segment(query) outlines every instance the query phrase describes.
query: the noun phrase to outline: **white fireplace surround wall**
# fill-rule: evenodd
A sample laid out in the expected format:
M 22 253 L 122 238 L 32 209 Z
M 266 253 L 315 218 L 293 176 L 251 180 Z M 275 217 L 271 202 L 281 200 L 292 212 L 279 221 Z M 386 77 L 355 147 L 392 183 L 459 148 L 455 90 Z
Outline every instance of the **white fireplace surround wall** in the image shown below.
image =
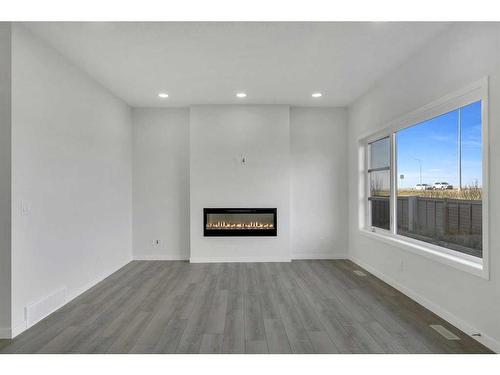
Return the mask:
M 190 188 L 190 154 L 189 131 L 190 123 L 189 108 L 138 108 L 133 110 L 134 145 L 133 150 L 133 254 L 135 259 L 150 260 L 154 259 L 167 260 L 190 259 L 190 189 L 205 189 L 206 183 L 198 183 L 194 177 Z M 346 144 L 347 130 L 346 110 L 341 108 L 291 107 L 289 113 L 290 136 L 289 163 L 290 176 L 289 191 L 290 244 L 286 259 L 326 259 L 347 258 L 347 223 L 345 219 L 347 188 Z M 284 119 L 288 107 L 256 106 L 246 107 L 212 106 L 197 108 L 197 121 L 204 124 L 198 140 L 205 151 L 202 156 L 228 149 L 225 143 L 234 141 L 234 130 L 250 120 L 274 126 L 275 111 L 278 107 Z M 206 123 L 201 113 L 216 110 L 220 119 L 223 112 L 229 111 L 224 121 L 231 136 L 222 133 L 222 126 Z M 273 143 L 267 152 L 275 152 L 274 143 L 266 126 L 252 126 L 252 139 L 257 140 L 264 138 Z M 242 150 L 254 149 L 249 143 L 247 148 L 234 149 L 217 169 L 229 162 L 229 173 L 235 169 L 235 164 Z M 211 238 L 209 244 L 221 243 L 238 244 L 245 243 L 249 238 L 228 238 L 224 240 Z M 217 146 L 205 144 L 210 126 L 215 126 L 213 135 L 217 134 Z M 232 202 L 220 200 L 220 204 L 249 205 L 242 197 L 236 195 Z M 216 184 L 217 195 L 227 195 L 213 174 L 209 180 Z M 257 159 L 249 156 L 247 168 L 239 171 L 246 173 L 251 171 Z M 256 248 L 271 239 L 260 238 L 253 240 Z M 281 231 L 282 218 L 286 212 L 279 210 L 278 225 Z M 202 223 L 197 221 L 195 230 L 202 232 Z M 255 199 L 253 203 L 260 205 L 267 203 L 260 199 Z M 252 261 L 256 260 L 252 253 L 251 257 L 237 259 Z M 202 166 L 194 164 L 192 174 Z M 199 210 L 211 201 L 200 204 Z M 267 168 L 268 163 L 261 163 L 263 168 Z M 220 260 L 230 259 L 218 256 Z M 201 210 L 196 213 L 201 218 Z M 284 149 L 287 144 L 280 143 Z
M 190 262 L 290 261 L 290 108 L 286 106 L 193 106 L 190 111 Z M 278 237 L 203 237 L 203 207 L 276 207 L 278 211 Z

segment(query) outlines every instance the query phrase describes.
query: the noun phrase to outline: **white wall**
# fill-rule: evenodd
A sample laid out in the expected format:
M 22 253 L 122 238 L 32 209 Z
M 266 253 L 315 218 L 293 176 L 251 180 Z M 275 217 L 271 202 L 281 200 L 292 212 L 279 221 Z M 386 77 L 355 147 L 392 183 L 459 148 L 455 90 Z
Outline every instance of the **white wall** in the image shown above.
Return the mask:
M 11 27 L 9 23 L 0 22 L 0 338 L 6 338 L 10 337 L 11 321 Z
M 290 259 L 289 217 L 290 207 L 290 137 L 289 106 L 236 106 L 196 106 L 190 108 L 190 185 L 191 261 L 285 261 Z M 203 207 L 276 207 L 278 211 L 278 237 L 203 237 Z M 240 159 L 243 155 L 247 160 L 246 165 L 242 165 Z
M 161 109 L 143 108 L 133 110 L 133 247 L 133 254 L 135 259 L 189 259 L 189 109 Z M 153 240 L 160 240 L 159 246 L 153 244 Z
M 290 109 L 290 219 L 291 223 L 290 246 L 292 258 L 347 258 L 347 223 L 345 219 L 347 186 L 347 118 L 345 109 L 335 108 L 317 108 L 299 107 Z M 141 108 L 133 110 L 134 147 L 133 152 L 133 227 L 134 259 L 189 259 L 190 226 L 189 215 L 189 109 L 163 109 Z M 252 136 L 244 146 L 236 142 L 231 146 L 234 136 L 234 127 L 228 125 L 229 131 L 212 124 L 205 124 L 200 134 L 195 134 L 204 143 L 205 133 L 210 129 L 218 134 L 217 145 L 202 145 L 213 148 L 211 152 L 229 147 L 242 147 L 253 152 L 251 142 L 268 137 L 270 131 L 264 127 L 254 127 Z M 248 111 L 241 112 L 242 107 L 222 107 L 234 109 L 229 123 L 239 123 L 248 116 Z M 226 157 L 230 164 L 229 174 L 239 170 L 237 161 L 241 148 Z M 224 188 L 225 180 L 218 181 L 215 174 L 210 179 L 218 191 Z M 238 195 L 234 204 L 247 205 L 245 199 Z M 247 179 L 248 165 L 242 171 Z M 152 244 L 155 239 L 161 240 L 159 245 Z M 255 163 L 254 159 L 250 165 L 251 171 Z M 205 240 L 213 242 L 218 241 L 212 238 Z M 240 243 L 247 244 L 248 238 Z M 232 238 L 231 243 L 240 241 Z M 200 189 L 207 189 L 203 183 Z M 264 105 L 261 109 L 270 109 Z M 274 152 L 270 146 L 270 153 Z
M 316 108 L 299 107 L 291 109 L 290 117 L 291 135 L 291 255 L 293 259 L 331 258 L 346 258 L 348 253 L 347 238 L 347 231 L 348 225 L 345 214 L 347 210 L 347 135 L 347 114 L 345 109 L 337 108 Z
M 500 37 L 500 27 L 499 23 L 485 24 L 457 24 L 436 39 L 353 104 L 349 109 L 349 171 L 350 255 L 353 259 L 401 289 L 469 333 L 480 332 L 484 335 L 482 340 L 495 350 L 500 351 L 500 232 L 494 229 L 500 227 L 500 197 L 496 192 L 500 191 L 500 170 L 496 166 L 500 161 Z M 487 280 L 378 241 L 361 236 L 359 232 L 358 159 L 358 137 L 382 128 L 390 121 L 480 79 L 487 75 L 490 79 L 489 115 L 490 135 L 490 263 L 491 279 Z
M 12 100 L 13 206 L 12 307 L 14 334 L 25 328 L 24 313 L 25 306 L 43 299 L 55 292 L 63 290 L 48 306 L 41 305 L 40 315 L 74 296 L 127 263 L 131 258 L 131 149 L 131 112 L 126 105 L 19 25 L 14 25 L 13 30 L 12 55 Z M 22 201 L 27 210 L 26 215 L 21 216 Z

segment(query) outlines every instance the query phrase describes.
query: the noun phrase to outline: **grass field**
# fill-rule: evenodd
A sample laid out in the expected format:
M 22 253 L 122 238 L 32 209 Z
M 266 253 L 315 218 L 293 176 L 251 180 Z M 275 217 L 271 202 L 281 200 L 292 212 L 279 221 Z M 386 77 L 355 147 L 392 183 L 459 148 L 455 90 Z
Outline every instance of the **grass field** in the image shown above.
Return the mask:
M 482 200 L 482 188 L 476 187 L 467 187 L 460 190 L 456 189 L 444 190 L 427 190 L 423 191 L 412 189 L 398 189 L 398 196 L 417 196 L 431 198 L 447 198 L 451 199 L 474 200 Z
M 461 189 L 450 189 L 442 190 L 438 189 L 426 190 L 419 190 L 412 188 L 404 188 L 398 189 L 398 197 L 418 196 L 428 198 L 438 198 L 442 199 L 446 198 L 450 199 L 473 200 L 482 200 L 482 188 L 477 184 L 465 186 Z M 390 194 L 388 189 L 384 185 L 381 179 L 376 178 L 370 181 L 371 194 L 372 198 L 376 196 L 380 197 L 389 197 Z
M 425 191 L 413 189 L 398 189 L 398 197 L 416 196 L 430 198 L 442 198 L 468 200 L 482 200 L 482 188 L 478 187 L 467 187 L 460 190 L 456 189 L 444 190 L 425 190 Z M 372 190 L 372 196 L 385 197 L 389 197 L 389 192 L 385 190 Z

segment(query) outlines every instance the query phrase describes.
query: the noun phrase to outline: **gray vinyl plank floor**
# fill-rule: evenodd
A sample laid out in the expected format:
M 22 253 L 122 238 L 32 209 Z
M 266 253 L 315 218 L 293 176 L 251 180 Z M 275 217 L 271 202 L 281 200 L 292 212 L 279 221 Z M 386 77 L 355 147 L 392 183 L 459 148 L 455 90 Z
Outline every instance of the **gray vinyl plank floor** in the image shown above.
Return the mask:
M 288 263 L 249 263 L 195 264 L 179 261 L 133 261 L 71 302 L 12 340 L 0 340 L 0 353 L 491 353 L 488 349 L 450 324 L 348 260 L 305 260 Z M 429 325 L 441 325 L 457 336 L 460 340 L 448 340 Z

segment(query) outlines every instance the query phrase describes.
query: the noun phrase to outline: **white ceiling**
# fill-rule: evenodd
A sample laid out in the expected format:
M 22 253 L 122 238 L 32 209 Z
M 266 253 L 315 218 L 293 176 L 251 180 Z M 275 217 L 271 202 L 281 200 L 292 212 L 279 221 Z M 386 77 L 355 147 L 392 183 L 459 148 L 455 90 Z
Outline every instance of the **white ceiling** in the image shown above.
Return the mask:
M 142 107 L 181 106 L 196 104 L 220 104 L 243 103 L 334 106 L 347 105 L 367 90 L 379 79 L 406 60 L 428 41 L 447 27 L 447 23 L 374 23 L 366 22 L 296 23 L 280 22 L 264 23 L 150 22 L 93 22 L 75 23 L 46 22 L 25 24 L 29 29 L 52 45 L 70 60 L 132 106 Z M 249 96 L 244 99 L 234 98 L 237 91 L 245 91 Z M 156 95 L 161 91 L 168 92 L 169 98 L 161 101 Z M 311 93 L 317 91 L 324 93 L 321 99 L 311 99 Z

